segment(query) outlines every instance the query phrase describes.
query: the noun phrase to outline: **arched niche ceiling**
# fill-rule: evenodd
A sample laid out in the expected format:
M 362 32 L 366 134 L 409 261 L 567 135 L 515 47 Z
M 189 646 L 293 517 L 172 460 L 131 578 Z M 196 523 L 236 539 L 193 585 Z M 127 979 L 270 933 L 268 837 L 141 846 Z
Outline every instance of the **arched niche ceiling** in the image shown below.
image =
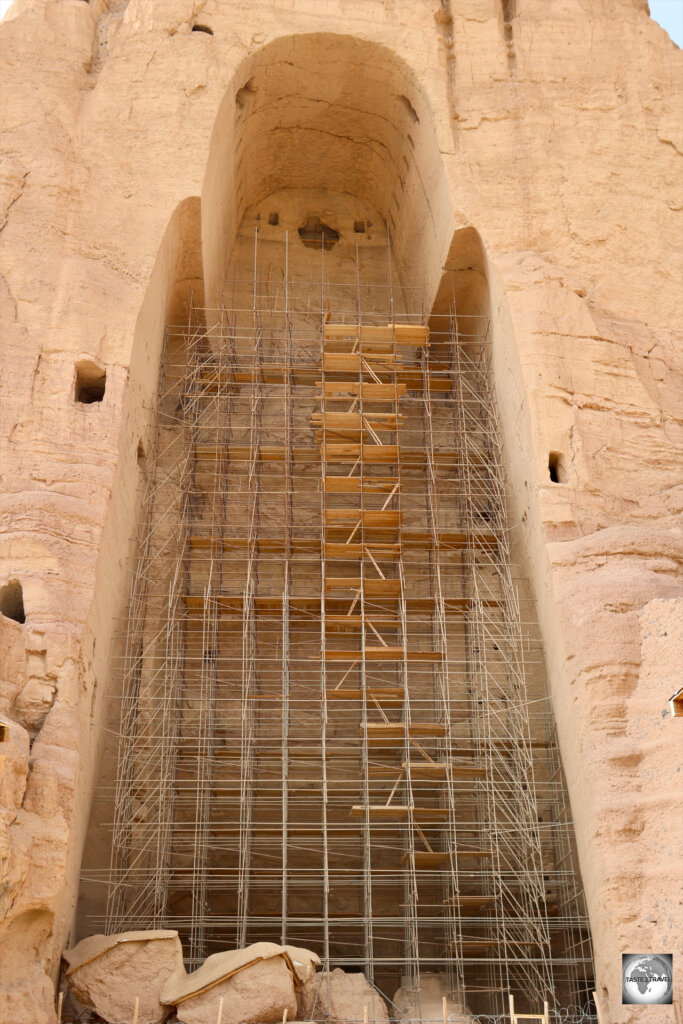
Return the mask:
M 490 312 L 490 303 L 488 279 L 487 260 L 480 235 L 474 228 L 468 227 L 457 231 L 453 234 L 447 257 L 444 264 L 442 276 L 435 294 L 430 314 L 432 318 L 441 318 L 450 316 L 454 311 L 458 317 L 477 315 L 489 316 Z
M 226 256 L 245 210 L 281 189 L 308 189 L 351 194 L 375 208 L 390 225 L 394 254 L 405 283 L 421 289 L 426 303 L 432 302 L 453 230 L 453 213 L 432 114 L 425 96 L 408 65 L 388 48 L 349 36 L 323 33 L 285 37 L 275 41 L 245 61 L 219 111 L 212 139 L 202 202 L 207 304 L 218 305 Z

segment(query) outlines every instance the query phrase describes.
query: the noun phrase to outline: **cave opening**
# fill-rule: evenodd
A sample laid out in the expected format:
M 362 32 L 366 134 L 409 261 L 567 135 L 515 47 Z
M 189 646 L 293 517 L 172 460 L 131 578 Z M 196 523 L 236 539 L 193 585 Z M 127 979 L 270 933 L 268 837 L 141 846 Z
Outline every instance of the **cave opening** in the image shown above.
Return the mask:
M 11 580 L 0 588 L 0 613 L 6 617 L 15 621 L 20 624 L 24 624 L 26 620 L 23 597 L 23 591 L 21 583 L 17 580 Z
M 74 399 L 76 403 L 85 404 L 99 403 L 104 399 L 106 384 L 106 371 L 90 360 L 83 360 L 76 365 L 75 370 Z

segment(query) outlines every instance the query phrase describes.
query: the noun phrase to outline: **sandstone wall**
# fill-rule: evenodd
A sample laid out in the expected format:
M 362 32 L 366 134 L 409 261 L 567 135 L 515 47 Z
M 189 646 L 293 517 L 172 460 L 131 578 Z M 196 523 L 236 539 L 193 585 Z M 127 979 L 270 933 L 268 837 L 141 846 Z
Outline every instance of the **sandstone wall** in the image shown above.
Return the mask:
M 209 165 L 212 137 L 224 105 L 247 82 L 249 61 L 277 38 L 312 32 L 342 33 L 386 47 L 414 76 L 442 158 L 447 190 L 436 189 L 435 220 L 450 231 L 472 225 L 483 237 L 494 300 L 494 361 L 510 468 L 510 503 L 539 609 L 596 948 L 599 988 L 607 1021 L 632 1020 L 620 1003 L 620 953 L 681 950 L 680 847 L 674 834 L 682 789 L 674 758 L 680 722 L 660 716 L 673 687 L 674 623 L 680 600 L 680 373 L 681 185 L 683 60 L 640 0 L 336 0 L 163 0 L 16 0 L 0 29 L 5 96 L 0 161 L 0 279 L 2 319 L 2 526 L 0 582 L 22 582 L 27 622 L 0 619 L 0 709 L 13 723 L 0 800 L 0 1007 L 7 1022 L 47 1020 L 61 950 L 73 930 L 78 873 L 114 678 L 111 663 L 130 581 L 126 571 L 137 510 L 138 444 L 145 440 L 167 306 L 177 306 L 191 283 L 201 288 L 198 196 L 205 200 L 201 233 L 206 280 L 219 257 Z M 73 402 L 75 364 L 87 358 L 107 370 L 105 398 L 90 406 Z M 436 231 L 423 260 L 436 268 L 446 260 L 449 233 Z M 548 452 L 561 453 L 564 483 L 549 482 Z M 652 1011 L 652 1021 L 673 1021 L 670 1007 Z M 191 32 L 194 20 L 214 33 Z

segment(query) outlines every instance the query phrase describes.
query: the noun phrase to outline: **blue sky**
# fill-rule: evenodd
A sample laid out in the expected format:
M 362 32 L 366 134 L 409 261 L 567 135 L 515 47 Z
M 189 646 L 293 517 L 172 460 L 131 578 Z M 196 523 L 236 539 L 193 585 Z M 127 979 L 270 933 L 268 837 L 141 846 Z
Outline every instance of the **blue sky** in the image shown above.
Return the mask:
M 683 48 L 683 0 L 649 0 L 651 15 L 668 33 L 679 47 Z M 13 0 L 0 0 L 0 18 L 11 5 Z
M 679 47 L 683 48 L 683 0 L 649 0 L 650 11 L 652 18 L 660 24 Z

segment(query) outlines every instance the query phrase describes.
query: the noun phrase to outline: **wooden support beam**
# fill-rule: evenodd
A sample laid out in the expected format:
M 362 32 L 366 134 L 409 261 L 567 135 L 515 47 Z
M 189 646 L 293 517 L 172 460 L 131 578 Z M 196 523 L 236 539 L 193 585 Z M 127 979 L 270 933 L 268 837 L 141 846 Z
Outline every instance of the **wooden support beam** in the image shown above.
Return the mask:
M 397 476 L 367 478 L 340 476 L 325 476 L 323 482 L 325 493 L 382 494 L 392 493 L 398 482 Z M 396 493 L 400 493 L 400 487 Z
M 323 385 L 320 380 L 315 383 L 323 389 L 324 397 L 330 400 L 334 400 L 338 398 L 361 397 L 365 401 L 388 401 L 393 402 L 397 399 L 403 397 L 407 391 L 407 385 L 403 383 L 378 383 L 357 380 L 355 381 L 339 381 L 327 382 Z M 318 399 L 322 401 L 322 396 Z
M 400 617 L 380 612 L 374 613 L 368 613 L 364 616 L 360 614 L 328 614 L 325 618 L 325 623 L 326 627 L 334 631 L 337 626 L 341 627 L 345 627 L 350 631 L 356 631 L 361 628 L 363 622 L 372 622 L 373 624 L 388 627 L 399 627 L 402 622 Z
M 400 594 L 400 580 L 366 580 L 365 589 L 366 595 L 377 599 L 373 601 L 372 621 L 376 621 L 377 613 L 387 614 L 395 606 Z M 334 577 L 327 582 L 332 584 L 327 590 L 341 589 L 351 591 L 344 597 L 326 597 L 325 606 L 326 612 L 346 617 L 354 596 L 360 586 L 359 577 L 343 578 L 346 585 L 339 588 Z M 290 615 L 301 618 L 320 614 L 321 605 L 319 593 L 292 597 L 288 601 Z M 219 594 L 214 596 L 222 617 L 228 619 L 241 617 L 243 608 L 243 594 Z M 280 595 L 254 597 L 254 610 L 257 617 L 279 617 L 282 612 L 282 599 Z M 434 607 L 434 599 L 429 597 L 421 598 L 406 598 L 406 608 L 409 615 L 432 615 Z M 203 594 L 185 594 L 182 598 L 189 611 L 196 616 L 203 611 L 205 599 Z M 446 616 L 448 620 L 459 619 L 467 605 L 454 601 L 446 604 Z M 382 589 L 381 585 L 387 583 L 391 585 Z M 380 584 L 379 590 L 373 584 Z
M 394 353 L 361 355 L 357 353 L 339 353 L 325 352 L 323 356 L 323 369 L 325 373 L 339 373 L 356 375 L 365 374 L 394 373 L 396 369 L 402 366 L 402 358 Z
M 430 761 L 410 762 L 412 777 L 417 780 L 443 777 L 445 762 L 431 762 Z M 459 764 L 451 764 L 451 776 L 455 778 L 473 781 L 485 775 L 485 769 L 473 765 Z M 369 767 L 370 774 L 377 776 L 391 776 L 395 774 L 397 767 L 395 762 L 383 764 L 375 761 Z M 468 791 L 474 791 L 474 783 L 471 787 L 467 787 Z M 401 767 L 406 768 L 406 762 L 402 762 Z M 458 792 L 464 791 L 462 785 Z
M 410 816 L 411 807 L 404 805 L 353 805 L 350 810 L 349 816 L 353 818 L 365 818 L 366 812 L 370 818 L 385 820 L 407 820 Z
M 360 340 L 361 344 L 376 341 L 391 341 L 400 345 L 423 346 L 428 343 L 429 331 L 427 325 L 394 323 L 385 325 L 367 325 L 345 324 L 328 322 L 324 326 L 324 339 L 331 340 L 349 338 Z
M 413 809 L 413 820 L 421 824 L 428 824 L 434 822 L 441 822 L 447 819 L 450 811 L 446 808 L 436 807 L 419 807 L 415 806 Z
M 421 851 L 416 850 L 413 855 L 416 870 L 436 870 L 443 868 L 450 863 L 450 855 L 448 851 Z M 409 862 L 410 853 L 406 853 L 401 857 L 401 862 L 405 864 Z
M 371 646 L 366 646 L 364 652 L 366 661 L 402 662 L 405 658 L 409 662 L 441 662 L 443 658 L 441 652 L 406 651 L 400 646 L 385 646 L 381 647 Z M 362 658 L 363 652 L 358 650 L 325 649 L 325 661 L 341 661 L 358 660 Z
M 310 419 L 310 425 L 314 427 L 324 426 L 326 430 L 331 431 L 352 430 L 359 431 L 369 425 L 378 430 L 396 430 L 405 419 L 403 415 L 394 413 L 368 412 L 359 413 L 346 411 L 327 411 L 323 413 L 313 413 Z
M 476 910 L 488 905 L 495 903 L 497 899 L 496 895 L 486 894 L 457 894 L 444 901 L 444 906 L 454 906 L 458 907 L 462 910 Z
M 327 701 L 362 701 L 365 696 L 371 698 L 383 707 L 392 708 L 402 707 L 404 700 L 404 694 L 402 687 L 369 687 L 365 690 L 344 688 L 337 689 L 327 688 L 326 695 Z
M 404 723 L 383 723 L 367 722 L 367 737 L 386 738 L 404 738 L 406 728 Z M 420 723 L 412 722 L 407 730 L 410 737 L 441 737 L 445 735 L 445 726 L 440 723 Z M 366 724 L 361 723 L 361 733 L 366 732 Z
M 352 509 L 326 509 L 324 516 L 324 523 L 329 526 L 343 526 L 351 528 L 359 524 L 366 528 L 373 528 L 398 529 L 401 522 L 401 513 L 396 510 L 376 510 L 368 509 L 364 510 Z
M 325 584 L 326 591 L 349 590 L 358 591 L 362 584 L 366 596 L 388 597 L 401 595 L 401 581 L 396 579 L 369 579 L 362 581 L 360 577 L 326 577 Z
M 331 510 L 345 513 L 334 521 L 334 516 L 329 523 L 328 533 L 336 531 L 335 536 L 343 539 L 326 542 L 325 550 L 332 558 L 357 558 L 370 553 L 376 558 L 397 557 L 403 550 L 432 550 L 432 538 L 423 533 L 403 530 L 400 541 L 384 541 L 372 538 L 388 532 L 395 534 L 401 524 L 390 516 L 399 516 L 397 511 L 369 510 L 362 514 L 356 510 Z M 249 538 L 227 536 L 220 538 L 193 536 L 189 539 L 193 550 L 212 550 L 235 551 L 245 551 L 249 546 Z M 292 554 L 320 556 L 322 540 L 314 535 L 308 538 L 294 537 L 291 541 Z M 286 552 L 285 537 L 261 537 L 253 542 L 253 549 L 256 554 L 277 554 Z M 443 548 L 459 550 L 464 546 L 465 535 L 457 532 L 446 532 L 438 535 L 439 542 Z M 359 523 L 370 536 L 364 543 L 354 541 L 346 542 L 343 538 Z M 486 548 L 495 542 L 495 534 L 483 533 L 472 538 L 478 547 Z M 445 604 L 452 607 L 458 603 L 462 608 L 469 603 L 466 599 L 448 599 Z M 490 599 L 484 602 L 488 606 L 496 606 L 501 602 Z M 383 519 L 378 516 L 389 516 Z

